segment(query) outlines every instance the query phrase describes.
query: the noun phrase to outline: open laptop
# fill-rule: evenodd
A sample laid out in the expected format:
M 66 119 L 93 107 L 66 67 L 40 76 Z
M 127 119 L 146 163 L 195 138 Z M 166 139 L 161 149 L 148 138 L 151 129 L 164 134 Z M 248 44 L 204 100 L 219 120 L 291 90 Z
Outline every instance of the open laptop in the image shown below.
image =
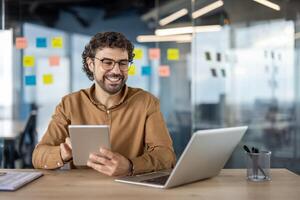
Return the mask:
M 247 125 L 242 127 L 225 128 L 219 129 L 203 130 L 195 132 L 189 142 L 177 163 L 172 171 L 170 170 L 154 172 L 140 175 L 123 177 L 115 180 L 115 181 L 120 182 L 154 187 L 159 188 L 169 188 L 200 180 L 209 178 L 218 175 L 226 163 L 235 148 L 240 141 L 247 129 Z

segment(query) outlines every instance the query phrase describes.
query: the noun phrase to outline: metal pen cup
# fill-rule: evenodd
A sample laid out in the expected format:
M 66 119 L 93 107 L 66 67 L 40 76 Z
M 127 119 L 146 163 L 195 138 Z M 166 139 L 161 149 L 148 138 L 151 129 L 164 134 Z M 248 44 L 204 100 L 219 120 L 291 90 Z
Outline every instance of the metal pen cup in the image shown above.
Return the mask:
M 269 151 L 262 151 L 258 153 L 247 152 L 246 160 L 247 170 L 247 178 L 249 181 L 253 181 L 257 182 L 262 181 L 267 181 L 271 180 L 270 168 L 270 164 L 271 152 Z

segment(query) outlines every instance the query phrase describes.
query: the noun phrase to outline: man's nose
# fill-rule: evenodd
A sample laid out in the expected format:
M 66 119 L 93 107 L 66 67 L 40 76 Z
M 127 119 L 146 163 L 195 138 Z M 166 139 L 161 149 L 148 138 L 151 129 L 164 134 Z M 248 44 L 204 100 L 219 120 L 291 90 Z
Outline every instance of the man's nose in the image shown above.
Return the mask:
M 111 69 L 111 72 L 114 72 L 116 74 L 122 74 L 120 68 L 119 67 L 119 63 L 115 63 L 114 67 Z

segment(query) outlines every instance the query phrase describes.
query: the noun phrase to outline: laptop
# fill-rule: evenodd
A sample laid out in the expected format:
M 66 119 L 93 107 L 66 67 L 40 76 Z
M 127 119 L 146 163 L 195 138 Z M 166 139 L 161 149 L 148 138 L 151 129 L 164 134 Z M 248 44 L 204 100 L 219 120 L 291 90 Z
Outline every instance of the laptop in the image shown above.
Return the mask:
M 213 177 L 218 175 L 224 166 L 246 131 L 248 127 L 244 126 L 242 127 L 237 127 L 206 130 L 201 130 L 194 133 L 184 151 L 175 166 L 173 170 L 167 170 L 149 173 L 133 176 L 128 176 L 116 179 L 115 181 L 125 183 L 162 188 L 169 188 L 193 182 Z
M 41 172 L 34 171 L 36 172 L 31 172 L 9 171 L 1 170 L 0 173 L 0 191 L 14 191 L 25 185 L 42 176 L 44 174 Z

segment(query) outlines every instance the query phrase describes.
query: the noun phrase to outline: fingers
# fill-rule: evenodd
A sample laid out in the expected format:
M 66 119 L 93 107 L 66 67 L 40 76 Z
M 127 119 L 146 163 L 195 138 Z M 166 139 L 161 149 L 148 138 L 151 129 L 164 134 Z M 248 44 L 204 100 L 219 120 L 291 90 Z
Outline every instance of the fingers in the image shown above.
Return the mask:
M 94 153 L 91 153 L 89 157 L 89 161 L 93 163 L 104 165 L 109 166 L 113 166 L 113 164 L 110 159 L 106 158 Z
M 71 150 L 72 148 L 70 137 L 67 137 L 65 140 L 65 142 L 69 147 Z
M 107 175 L 111 176 L 111 169 L 108 167 L 107 166 L 95 163 L 94 163 L 89 160 L 87 163 L 87 167 L 88 166 L 96 170 L 97 171 Z
M 61 143 L 60 146 L 60 150 L 61 156 L 63 160 L 63 161 L 67 161 L 71 159 L 72 157 L 72 149 L 70 149 L 69 145 L 68 145 L 65 143 Z
M 100 155 L 96 153 L 94 153 L 90 154 L 89 159 L 87 163 L 88 166 L 100 172 L 110 176 L 121 176 L 129 174 L 131 170 L 130 164 L 129 160 L 125 157 L 117 153 L 114 153 L 107 149 L 101 147 L 100 151 Z
M 115 155 L 112 151 L 108 150 L 107 148 L 101 147 L 100 150 L 101 156 L 105 157 L 112 160 L 114 159 Z

